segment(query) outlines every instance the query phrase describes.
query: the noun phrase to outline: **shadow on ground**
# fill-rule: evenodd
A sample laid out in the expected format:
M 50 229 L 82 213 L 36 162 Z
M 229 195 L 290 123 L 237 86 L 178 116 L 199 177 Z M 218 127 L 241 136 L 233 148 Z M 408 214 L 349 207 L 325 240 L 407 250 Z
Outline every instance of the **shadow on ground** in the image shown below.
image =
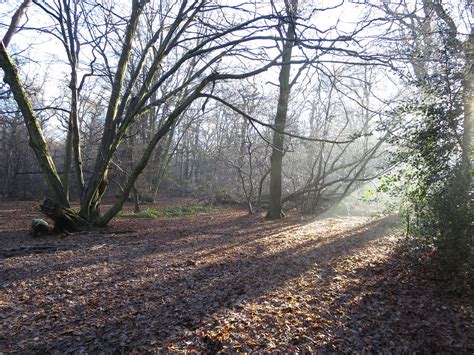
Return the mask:
M 198 226 L 173 226 L 161 233 L 159 239 L 156 235 L 131 238 L 120 238 L 100 248 L 96 241 L 91 248 L 60 253 L 54 258 L 46 255 L 21 258 L 24 262 L 1 273 L 7 301 L 2 322 L 10 322 L 10 328 L 21 331 L 9 334 L 7 326 L 3 328 L 5 350 L 68 351 L 84 347 L 88 349 L 129 349 L 164 341 L 171 335 L 176 336 L 176 329 L 193 329 L 203 317 L 223 307 L 230 307 L 239 297 L 251 298 L 275 288 L 311 268 L 315 262 L 323 264 L 335 249 L 342 253 L 349 253 L 351 249 L 361 247 L 378 234 L 365 234 L 357 229 L 340 238 L 328 241 L 323 238 L 312 238 L 295 246 L 277 248 L 276 252 L 264 250 L 268 245 L 258 242 L 264 238 L 271 238 L 280 234 L 287 235 L 297 228 L 289 222 L 269 222 L 255 216 L 240 216 L 236 218 L 210 220 Z M 377 222 L 365 227 L 375 227 L 381 222 Z
M 226 214 L 207 214 L 198 219 L 194 217 L 154 221 L 142 225 L 140 221 L 120 221 L 103 235 L 77 236 L 70 240 L 83 245 L 75 249 L 47 255 L 34 255 L 9 259 L 2 273 L 0 350 L 11 352 L 106 352 L 156 351 L 165 349 L 167 345 L 187 338 L 204 351 L 213 352 L 223 349 L 224 344 L 197 338 L 196 332 L 222 311 L 240 309 L 247 312 L 245 305 L 266 298 L 268 294 L 284 289 L 309 272 L 318 280 L 314 288 L 303 291 L 313 295 L 318 293 L 318 287 L 331 288 L 340 272 L 335 269 L 339 262 L 364 251 L 367 246 L 387 236 L 394 220 L 389 218 L 357 225 L 352 228 L 325 234 L 300 233 L 302 226 L 295 218 L 274 222 L 264 220 L 261 215 L 249 216 L 234 212 Z M 381 266 L 378 270 L 358 271 L 358 282 L 337 289 L 329 308 L 344 306 L 346 317 L 322 330 L 331 335 L 322 343 L 306 343 L 312 349 L 350 351 L 374 346 L 378 349 L 422 349 L 427 343 L 414 341 L 415 336 L 427 338 L 432 328 L 418 322 L 424 313 L 409 310 L 420 306 L 417 296 L 405 290 L 397 295 L 397 272 L 381 280 L 378 275 L 388 272 Z M 381 292 L 391 292 L 394 302 L 380 305 L 374 296 Z M 262 350 L 269 346 L 260 343 L 251 350 Z M 133 235 L 118 232 L 125 229 L 135 231 Z M 449 345 L 438 349 L 449 351 Z M 426 306 L 430 307 L 428 299 L 424 298 Z
M 337 352 L 351 352 L 355 350 L 368 353 L 378 352 L 391 353 L 445 353 L 470 354 L 474 353 L 474 319 L 473 315 L 474 295 L 465 280 L 448 280 L 446 274 L 438 273 L 432 259 L 433 254 L 411 248 L 402 243 L 397 244 L 386 260 L 370 262 L 366 267 L 351 270 L 358 275 L 359 282 L 352 282 L 340 293 L 335 302 L 343 305 L 344 313 L 341 326 L 337 330 L 330 348 Z

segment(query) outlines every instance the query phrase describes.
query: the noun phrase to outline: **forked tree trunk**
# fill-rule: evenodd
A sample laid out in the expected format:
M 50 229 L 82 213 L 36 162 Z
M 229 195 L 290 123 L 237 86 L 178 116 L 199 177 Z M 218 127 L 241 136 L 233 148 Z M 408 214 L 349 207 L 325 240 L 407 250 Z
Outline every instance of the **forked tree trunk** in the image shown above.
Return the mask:
M 73 232 L 89 228 L 91 225 L 87 220 L 80 216 L 78 212 L 71 208 L 64 207 L 59 203 L 53 200 L 48 198 L 43 203 L 40 207 L 43 212 L 50 218 L 54 221 L 54 227 L 53 232 L 61 233 L 64 232 Z

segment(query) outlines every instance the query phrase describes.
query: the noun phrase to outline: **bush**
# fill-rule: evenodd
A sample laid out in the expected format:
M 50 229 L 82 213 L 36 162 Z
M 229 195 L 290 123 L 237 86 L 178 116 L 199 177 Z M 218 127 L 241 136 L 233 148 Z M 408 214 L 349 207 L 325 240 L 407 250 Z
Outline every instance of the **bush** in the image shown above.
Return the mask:
M 469 168 L 469 159 L 459 138 L 463 135 L 464 108 L 462 98 L 462 68 L 454 61 L 443 74 L 435 73 L 425 78 L 423 82 L 418 83 L 419 95 L 414 95 L 412 100 L 399 107 L 394 116 L 400 118 L 401 128 L 391 140 L 398 148 L 394 161 L 400 169 L 390 178 L 389 183 L 396 184 L 404 199 L 402 211 L 406 218 L 407 232 L 419 238 L 420 242 L 427 242 L 436 247 L 437 254 L 446 270 L 461 269 L 468 261 L 473 247 L 471 238 L 472 228 L 471 223 L 473 215 L 469 208 L 471 178 Z
M 464 262 L 468 260 L 471 252 L 472 244 L 471 236 L 472 234 L 472 228 L 471 223 L 473 215 L 469 208 L 469 192 L 470 180 L 468 172 L 461 167 L 456 167 L 447 178 L 443 185 L 428 198 L 426 207 L 429 211 L 428 217 L 430 222 L 427 226 L 427 231 L 433 233 L 433 241 L 439 251 L 439 255 L 446 267 L 452 269 L 460 267 Z

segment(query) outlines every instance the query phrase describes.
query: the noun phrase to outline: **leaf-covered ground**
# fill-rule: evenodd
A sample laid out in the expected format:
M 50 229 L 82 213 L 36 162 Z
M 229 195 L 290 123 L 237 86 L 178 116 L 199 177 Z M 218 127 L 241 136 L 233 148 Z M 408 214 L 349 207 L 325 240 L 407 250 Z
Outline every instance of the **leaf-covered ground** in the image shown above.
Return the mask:
M 29 220 L 38 216 L 37 207 L 31 203 L 1 203 L 0 211 L 0 351 L 8 353 L 92 353 L 208 352 L 266 352 L 274 350 L 285 352 L 384 352 L 429 352 L 474 353 L 472 294 L 439 281 L 427 262 L 426 252 L 419 252 L 418 260 L 401 248 L 394 217 L 376 220 L 359 217 L 309 219 L 295 216 L 279 221 L 266 221 L 261 213 L 249 216 L 242 210 L 222 209 L 187 216 L 150 219 L 118 218 L 105 230 L 32 240 L 28 235 Z

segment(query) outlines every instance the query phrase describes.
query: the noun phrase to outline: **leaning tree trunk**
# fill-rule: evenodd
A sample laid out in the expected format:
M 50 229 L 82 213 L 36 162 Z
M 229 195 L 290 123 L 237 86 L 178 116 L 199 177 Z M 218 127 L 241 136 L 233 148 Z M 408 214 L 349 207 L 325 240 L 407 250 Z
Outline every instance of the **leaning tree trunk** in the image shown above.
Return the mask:
M 14 98 L 17 103 L 19 108 L 22 113 L 29 136 L 29 143 L 34 152 L 38 162 L 44 174 L 46 180 L 56 200 L 64 206 L 69 207 L 69 203 L 60 178 L 50 153 L 48 145 L 45 139 L 38 119 L 35 114 L 31 103 L 26 93 L 23 85 L 18 75 L 16 66 L 7 52 L 3 42 L 0 42 L 0 67 L 4 72 L 4 82 L 9 86 Z
M 123 192 L 119 197 L 116 203 L 105 213 L 94 221 L 95 226 L 104 226 L 114 217 L 119 213 L 131 191 L 134 186 L 137 179 L 147 165 L 155 148 L 158 143 L 170 130 L 177 121 L 180 116 L 200 94 L 203 89 L 211 82 L 213 75 L 209 75 L 207 79 L 204 80 L 185 98 L 182 101 L 170 114 L 165 122 L 158 130 L 148 144 L 140 159 L 129 176 L 124 186 Z
M 30 100 L 27 95 L 18 73 L 16 66 L 6 49 L 15 33 L 19 27 L 21 19 L 25 14 L 28 8 L 32 4 L 32 0 L 24 0 L 14 15 L 5 35 L 0 43 L 0 67 L 4 72 L 4 76 L 3 81 L 9 86 L 15 100 L 24 118 L 25 123 L 29 136 L 29 143 L 44 174 L 46 180 L 55 198 L 64 206 L 69 207 L 69 202 L 51 155 L 42 131 L 40 123 L 35 114 Z

